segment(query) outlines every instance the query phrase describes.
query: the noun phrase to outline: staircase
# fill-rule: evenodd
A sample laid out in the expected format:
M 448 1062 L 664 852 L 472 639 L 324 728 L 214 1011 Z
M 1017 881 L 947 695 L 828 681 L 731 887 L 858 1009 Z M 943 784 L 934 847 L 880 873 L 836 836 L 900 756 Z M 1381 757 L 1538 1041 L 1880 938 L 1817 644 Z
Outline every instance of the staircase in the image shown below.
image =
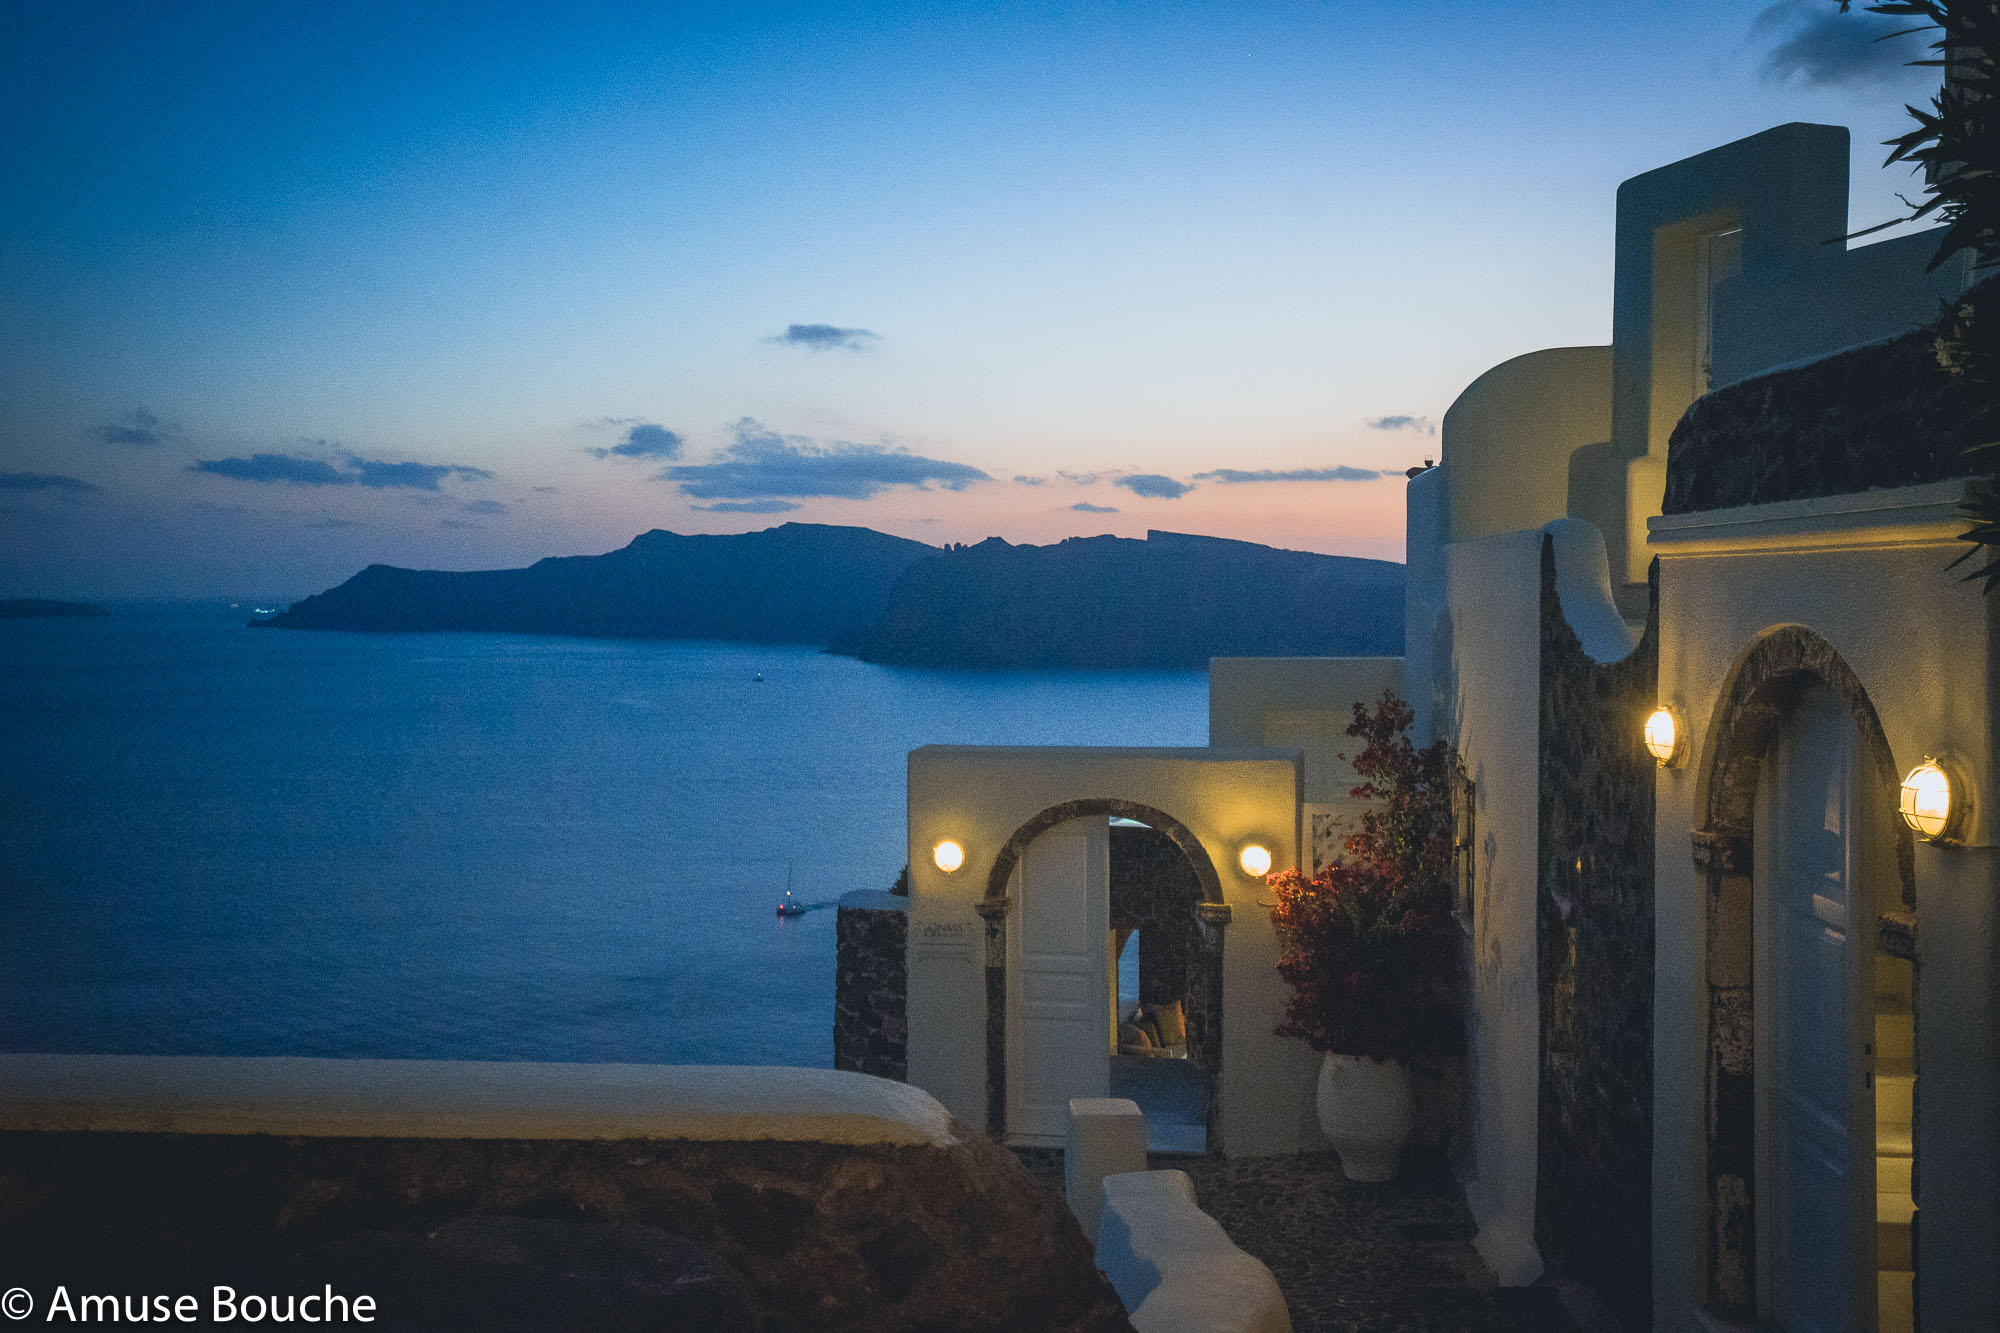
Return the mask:
M 1915 1025 L 1906 987 L 1899 994 L 1877 992 L 1874 1022 L 1875 1054 L 1876 1188 L 1878 1315 L 1878 1333 L 1914 1333 L 1914 1275 L 1913 1120 L 1915 1081 Z

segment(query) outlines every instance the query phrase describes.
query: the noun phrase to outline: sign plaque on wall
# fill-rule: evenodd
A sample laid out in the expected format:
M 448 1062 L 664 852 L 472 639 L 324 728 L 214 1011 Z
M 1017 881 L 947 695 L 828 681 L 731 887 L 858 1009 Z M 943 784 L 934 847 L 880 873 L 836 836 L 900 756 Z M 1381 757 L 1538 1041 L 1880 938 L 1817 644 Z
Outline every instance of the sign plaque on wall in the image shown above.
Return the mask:
M 930 921 L 916 928 L 915 953 L 918 960 L 925 963 L 971 963 L 975 960 L 974 946 L 980 936 L 975 922 L 962 921 Z

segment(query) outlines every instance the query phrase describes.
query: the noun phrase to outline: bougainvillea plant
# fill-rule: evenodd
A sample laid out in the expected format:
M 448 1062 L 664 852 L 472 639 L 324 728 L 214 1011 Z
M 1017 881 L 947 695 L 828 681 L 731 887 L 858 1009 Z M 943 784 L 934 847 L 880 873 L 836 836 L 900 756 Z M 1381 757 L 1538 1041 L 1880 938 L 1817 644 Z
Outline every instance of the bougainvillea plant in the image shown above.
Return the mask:
M 1442 742 L 1418 749 L 1408 737 L 1413 711 L 1390 691 L 1372 709 L 1358 702 L 1348 734 L 1365 742 L 1352 764 L 1362 783 L 1351 790 L 1355 798 L 1375 802 L 1344 842 L 1344 853 L 1309 877 L 1294 869 L 1268 877 L 1279 902 L 1272 914 L 1282 948 L 1276 970 L 1295 991 L 1277 1035 L 1301 1038 L 1316 1050 L 1407 1061 L 1446 1054 L 1462 1046 L 1463 987 L 1459 930 L 1452 913 L 1454 874 L 1453 797 L 1463 772 L 1453 749 Z

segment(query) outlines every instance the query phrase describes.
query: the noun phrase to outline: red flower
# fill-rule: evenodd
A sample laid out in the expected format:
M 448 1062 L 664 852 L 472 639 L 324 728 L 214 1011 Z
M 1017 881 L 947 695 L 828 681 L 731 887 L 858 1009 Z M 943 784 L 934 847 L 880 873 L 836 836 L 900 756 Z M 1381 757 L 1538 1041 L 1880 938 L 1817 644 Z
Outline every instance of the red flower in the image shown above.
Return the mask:
M 1461 770 L 1454 752 L 1442 742 L 1418 750 L 1406 735 L 1414 714 L 1395 694 L 1386 692 L 1372 711 L 1359 703 L 1348 733 L 1367 742 L 1352 764 L 1362 781 L 1351 794 L 1379 803 L 1362 816 L 1361 829 L 1344 840 L 1345 854 L 1309 878 L 1294 870 L 1267 879 L 1279 901 L 1272 913 L 1282 947 L 1276 969 L 1295 992 L 1277 1034 L 1301 1038 L 1317 1049 L 1384 1059 L 1441 1054 L 1461 1045 L 1464 981 L 1458 961 L 1458 934 L 1451 907 L 1455 868 L 1452 798 Z

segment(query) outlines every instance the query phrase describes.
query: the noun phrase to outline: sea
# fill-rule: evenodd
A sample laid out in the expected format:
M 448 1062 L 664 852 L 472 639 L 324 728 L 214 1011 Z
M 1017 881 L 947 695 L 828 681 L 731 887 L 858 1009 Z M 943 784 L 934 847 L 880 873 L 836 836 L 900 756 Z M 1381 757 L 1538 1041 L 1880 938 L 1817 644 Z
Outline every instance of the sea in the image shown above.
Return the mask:
M 106 619 L 0 621 L 0 1050 L 830 1066 L 836 899 L 850 889 L 888 889 L 903 865 L 906 752 L 927 743 L 1203 745 L 1207 733 L 1204 672 L 915 670 L 873 666 L 798 646 L 461 634 L 384 634 L 249 630 L 246 605 L 114 603 Z M 810 910 L 788 919 L 774 911 L 787 886 Z

